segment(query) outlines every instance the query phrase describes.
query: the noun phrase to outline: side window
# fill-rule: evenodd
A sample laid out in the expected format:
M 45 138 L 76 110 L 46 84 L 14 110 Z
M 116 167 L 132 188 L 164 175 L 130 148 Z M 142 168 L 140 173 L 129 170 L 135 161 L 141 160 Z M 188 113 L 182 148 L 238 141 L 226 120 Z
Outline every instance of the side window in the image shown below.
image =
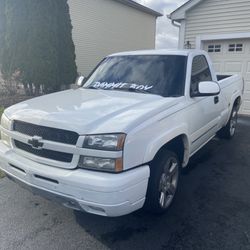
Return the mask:
M 203 55 L 198 56 L 194 57 L 192 65 L 191 80 L 191 93 L 199 92 L 198 91 L 198 86 L 199 82 L 206 81 L 212 81 L 212 77 L 208 63 L 205 56 Z

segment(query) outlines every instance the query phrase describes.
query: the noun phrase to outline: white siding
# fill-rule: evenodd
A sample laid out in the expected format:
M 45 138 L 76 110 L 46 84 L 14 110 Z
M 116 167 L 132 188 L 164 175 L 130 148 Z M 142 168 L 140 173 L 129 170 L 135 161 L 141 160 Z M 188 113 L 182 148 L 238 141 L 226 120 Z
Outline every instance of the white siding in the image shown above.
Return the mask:
M 140 11 L 133 8 L 112 0 L 68 0 L 73 28 L 73 39 L 76 49 L 76 62 L 78 67 L 78 71 L 85 75 L 88 75 L 98 62 L 107 55 L 116 52 L 129 50 L 146 49 L 150 49 L 155 48 L 155 38 L 156 18 L 149 14 Z
M 235 33 L 246 32 L 250 32 L 250 0 L 205 0 L 198 4 L 192 9 L 187 12 L 186 17 L 185 42 L 190 41 L 192 45 L 192 48 L 195 48 L 195 43 L 196 37 L 202 35 Z

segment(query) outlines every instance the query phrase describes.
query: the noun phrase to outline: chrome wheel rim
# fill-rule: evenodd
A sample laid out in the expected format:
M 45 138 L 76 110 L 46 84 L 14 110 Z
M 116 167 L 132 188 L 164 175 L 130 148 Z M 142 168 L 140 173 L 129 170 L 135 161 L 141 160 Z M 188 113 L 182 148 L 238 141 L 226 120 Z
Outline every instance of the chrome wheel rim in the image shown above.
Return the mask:
M 164 168 L 164 170 L 160 178 L 159 189 L 159 203 L 161 207 L 161 208 L 165 209 L 169 207 L 172 202 L 173 199 L 176 192 L 178 181 L 179 173 L 179 168 L 177 159 L 173 158 L 168 159 Z
M 235 109 L 232 114 L 232 116 L 230 122 L 230 135 L 233 136 L 235 134 L 237 122 L 237 112 Z

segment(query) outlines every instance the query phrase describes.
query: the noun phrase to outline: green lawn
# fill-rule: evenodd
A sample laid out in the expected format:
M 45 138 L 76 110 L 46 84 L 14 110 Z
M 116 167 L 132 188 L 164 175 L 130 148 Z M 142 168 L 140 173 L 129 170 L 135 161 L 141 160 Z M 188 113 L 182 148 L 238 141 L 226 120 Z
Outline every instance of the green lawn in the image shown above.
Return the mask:
M 1 116 L 4 110 L 4 108 L 0 106 L 0 119 L 1 117 Z M 0 171 L 0 179 L 4 177 L 4 173 Z

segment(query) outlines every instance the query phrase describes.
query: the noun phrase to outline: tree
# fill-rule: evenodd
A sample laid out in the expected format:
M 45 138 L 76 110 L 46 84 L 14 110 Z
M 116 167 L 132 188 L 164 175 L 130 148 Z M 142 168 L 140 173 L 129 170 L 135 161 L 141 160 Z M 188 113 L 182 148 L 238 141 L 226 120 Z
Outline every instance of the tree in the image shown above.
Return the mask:
M 57 33 L 56 32 L 57 40 L 57 48 L 58 48 L 57 52 L 59 67 L 60 70 L 63 71 L 63 74 L 59 74 L 59 83 L 65 83 L 63 84 L 70 82 L 70 83 L 74 82 L 77 76 L 77 71 L 75 61 L 75 49 L 74 44 L 72 38 L 72 26 L 69 11 L 69 7 L 67 3 L 67 0 L 59 0 L 53 2 L 56 6 L 55 10 L 57 10 L 57 27 L 61 27 L 56 29 Z M 64 58 L 69 58 L 65 61 Z M 67 48 L 69 49 L 64 49 Z
M 4 45 L 2 59 L 2 71 L 5 78 L 9 79 L 15 72 L 20 71 L 20 78 L 27 90 L 32 94 L 37 94 L 42 90 L 43 93 L 49 93 L 59 90 L 62 85 L 68 85 L 75 81 L 77 71 L 75 61 L 75 50 L 72 38 L 72 27 L 70 19 L 69 8 L 66 0 L 0 0 L 5 2 L 5 17 L 6 23 L 5 28 Z
M 1 67 L 2 60 L 2 56 L 4 44 L 5 28 L 6 23 L 5 22 L 5 0 L 0 0 L 0 65 Z

